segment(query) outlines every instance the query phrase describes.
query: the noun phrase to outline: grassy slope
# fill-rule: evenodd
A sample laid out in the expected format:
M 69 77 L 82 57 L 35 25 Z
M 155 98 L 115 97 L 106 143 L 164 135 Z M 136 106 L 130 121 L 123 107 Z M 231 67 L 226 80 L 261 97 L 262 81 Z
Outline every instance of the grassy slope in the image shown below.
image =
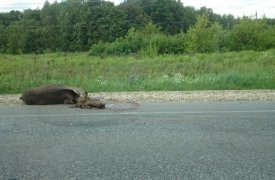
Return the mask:
M 198 90 L 221 89 L 275 89 L 275 49 L 263 52 L 255 52 L 251 51 L 188 55 L 173 55 L 150 57 L 136 57 L 132 56 L 114 57 L 108 57 L 102 58 L 89 56 L 85 53 L 81 53 L 67 54 L 61 53 L 38 55 L 0 55 L 0 93 L 18 93 L 28 88 L 47 83 L 61 83 L 73 86 L 79 86 L 90 92 L 101 91 L 136 91 L 167 90 Z

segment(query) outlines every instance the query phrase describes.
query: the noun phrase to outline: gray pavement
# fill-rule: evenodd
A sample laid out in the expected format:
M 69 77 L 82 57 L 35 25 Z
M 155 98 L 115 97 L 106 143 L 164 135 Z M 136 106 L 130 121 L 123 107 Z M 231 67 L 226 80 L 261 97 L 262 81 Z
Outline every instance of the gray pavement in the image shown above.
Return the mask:
M 275 101 L 272 102 L 211 102 L 181 103 L 160 103 L 142 104 L 136 109 L 126 111 L 100 110 L 86 110 L 70 108 L 66 105 L 44 106 L 0 106 L 0 180 L 16 179 L 20 180 L 57 179 L 137 179 L 215 179 L 258 179 L 275 180 Z

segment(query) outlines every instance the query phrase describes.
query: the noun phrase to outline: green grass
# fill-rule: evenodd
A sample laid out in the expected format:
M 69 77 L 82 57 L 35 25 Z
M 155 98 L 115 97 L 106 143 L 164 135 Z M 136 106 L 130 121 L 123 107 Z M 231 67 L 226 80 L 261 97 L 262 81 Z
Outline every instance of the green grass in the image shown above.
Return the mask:
M 240 52 L 214 53 L 210 54 L 182 55 L 173 55 L 149 57 L 134 56 L 108 57 L 94 57 L 90 56 L 86 53 L 60 53 L 36 55 L 0 55 L 0 93 L 20 93 L 26 89 L 48 83 L 60 83 L 72 86 L 79 86 L 90 92 L 109 91 L 127 91 L 182 90 L 243 89 L 275 89 L 275 49 L 263 52 L 246 51 Z

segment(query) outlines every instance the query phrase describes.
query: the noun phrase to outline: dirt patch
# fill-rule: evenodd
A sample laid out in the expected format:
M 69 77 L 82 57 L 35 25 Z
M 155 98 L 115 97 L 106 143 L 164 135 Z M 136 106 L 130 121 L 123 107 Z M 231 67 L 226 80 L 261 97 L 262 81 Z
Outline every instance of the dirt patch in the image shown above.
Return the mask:
M 123 103 L 128 103 L 133 102 L 137 103 L 156 102 L 168 102 L 166 101 L 182 102 L 215 101 L 275 101 L 275 90 L 216 90 L 210 91 L 165 91 L 143 92 L 115 92 L 89 93 L 89 97 L 93 97 L 100 98 L 104 99 L 108 105 L 108 101 L 111 107 L 113 103 L 114 104 L 121 103 L 121 106 L 124 106 Z M 0 105 L 22 105 L 23 103 L 20 99 L 20 93 L 15 95 L 0 95 Z

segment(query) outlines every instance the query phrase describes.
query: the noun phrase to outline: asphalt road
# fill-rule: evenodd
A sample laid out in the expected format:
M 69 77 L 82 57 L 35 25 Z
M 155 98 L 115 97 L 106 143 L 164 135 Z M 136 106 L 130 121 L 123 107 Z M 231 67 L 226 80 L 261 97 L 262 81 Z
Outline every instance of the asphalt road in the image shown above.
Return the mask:
M 52 106 L 24 106 L 0 107 L 0 180 L 15 179 L 19 180 L 62 179 L 70 180 L 77 179 L 155 179 L 200 179 L 204 180 L 223 179 L 275 180 L 275 102 L 202 102 L 200 103 L 176 103 L 142 104 L 136 109 L 125 111 L 71 109 L 64 105 Z

